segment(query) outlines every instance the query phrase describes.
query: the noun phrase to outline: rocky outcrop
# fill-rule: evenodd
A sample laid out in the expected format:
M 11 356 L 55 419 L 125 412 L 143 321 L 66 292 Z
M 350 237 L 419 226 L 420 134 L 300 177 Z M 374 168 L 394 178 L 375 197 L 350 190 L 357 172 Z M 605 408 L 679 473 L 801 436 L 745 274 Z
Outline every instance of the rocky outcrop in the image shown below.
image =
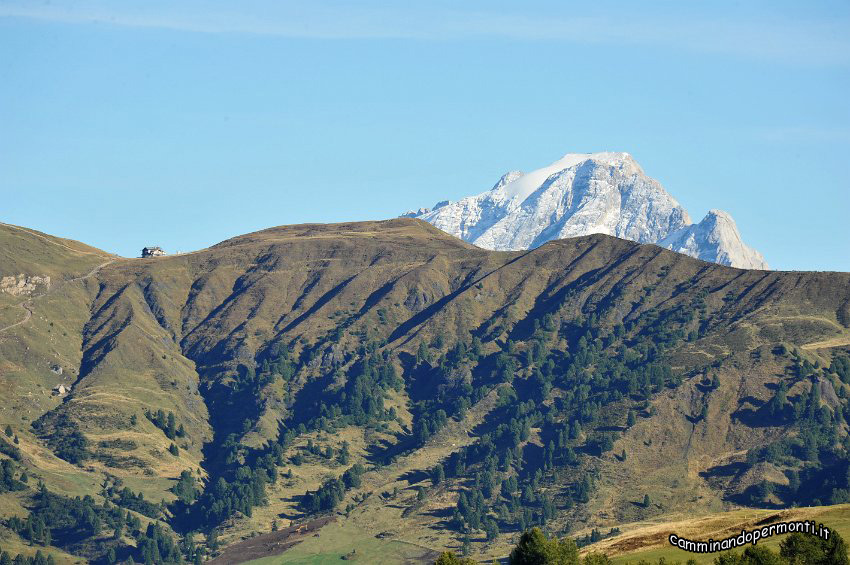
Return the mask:
M 40 288 L 46 290 L 50 288 L 51 281 L 49 276 L 32 275 L 18 274 L 20 275 L 3 276 L 0 280 L 0 292 L 16 296 L 30 296 Z

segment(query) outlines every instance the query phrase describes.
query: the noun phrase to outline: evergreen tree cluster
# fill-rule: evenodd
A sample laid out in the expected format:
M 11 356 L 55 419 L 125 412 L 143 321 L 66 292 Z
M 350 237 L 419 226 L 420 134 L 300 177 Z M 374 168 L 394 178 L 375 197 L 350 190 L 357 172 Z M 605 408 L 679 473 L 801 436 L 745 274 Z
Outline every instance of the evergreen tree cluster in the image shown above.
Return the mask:
M 411 448 L 422 446 L 448 423 L 449 417 L 462 420 L 470 406 L 478 401 L 491 390 L 492 385 L 486 385 L 477 389 L 473 387 L 473 372 L 477 367 L 482 358 L 482 344 L 480 338 L 472 337 L 470 344 L 460 340 L 446 352 L 435 356 L 424 342 L 420 342 L 415 365 L 409 369 L 412 373 L 408 389 L 408 393 L 414 401 L 412 411 L 414 416 Z M 439 349 L 445 345 L 441 336 L 437 336 L 430 344 Z
M 210 530 L 237 512 L 251 517 L 254 507 L 267 504 L 266 485 L 274 482 L 277 478 L 276 459 L 270 454 L 255 459 L 253 465 L 240 465 L 232 467 L 228 472 L 221 475 L 203 493 L 192 508 L 192 525 L 200 529 Z
M 342 477 L 328 479 L 315 491 L 306 493 L 302 499 L 300 506 L 306 512 L 311 514 L 328 511 L 335 509 L 344 498 L 346 491 L 353 488 L 358 488 L 361 484 L 361 476 L 365 470 L 361 464 L 355 464 L 343 473 Z
M 535 528 L 523 533 L 515 548 L 511 552 L 509 558 L 509 565 L 578 565 L 580 561 L 578 553 L 578 547 L 572 539 L 568 538 L 557 539 L 557 538 L 548 539 L 539 528 Z
M 71 419 L 66 412 L 62 411 L 52 417 L 50 412 L 32 424 L 37 433 L 46 437 L 48 444 L 57 456 L 73 464 L 80 464 L 91 456 L 87 440 L 81 431 L 77 422 Z
M 144 534 L 139 534 L 136 538 L 136 553 L 144 565 L 155 565 L 178 564 L 184 563 L 184 558 L 180 546 L 176 543 L 172 536 L 165 532 L 158 522 L 152 522 L 147 527 Z
M 294 431 L 283 428 L 277 441 L 257 450 L 240 444 L 239 437 L 255 424 L 251 419 L 242 419 L 247 412 L 256 415 L 252 410 L 261 403 L 263 388 L 279 379 L 290 379 L 296 370 L 288 349 L 275 343 L 267 352 L 258 372 L 254 367 L 240 365 L 228 384 L 221 388 L 222 403 L 216 406 L 220 427 L 233 430 L 214 446 L 217 456 L 209 465 L 210 480 L 202 492 L 189 471 L 182 471 L 177 483 L 171 489 L 177 497 L 171 509 L 176 523 L 183 529 L 211 532 L 220 524 L 237 512 L 250 517 L 254 508 L 267 503 L 266 486 L 275 482 L 278 476 L 277 467 L 284 463 L 283 452 L 295 435 Z M 166 430 L 173 420 L 165 416 Z M 161 421 L 157 414 L 154 418 Z
M 259 374 L 261 383 L 267 383 L 279 378 L 284 382 L 289 382 L 297 371 L 297 365 L 291 358 L 289 349 L 281 344 L 276 342 L 269 350 L 260 365 L 260 369 Z
M 193 524 L 207 530 L 237 511 L 248 513 L 264 500 L 264 485 L 277 474 L 267 466 L 264 473 L 256 473 L 253 462 L 269 454 L 280 465 L 281 455 L 297 436 L 313 428 L 328 431 L 345 425 L 377 426 L 396 415 L 383 406 L 387 392 L 407 384 L 414 418 L 410 438 L 411 446 L 422 445 L 453 418 L 464 419 L 466 410 L 503 381 L 513 385 L 500 390 L 500 413 L 493 416 L 494 427 L 484 433 L 473 447 L 453 454 L 443 470 L 443 476 L 463 478 L 475 474 L 490 502 L 476 523 L 496 529 L 499 523 L 516 527 L 543 523 L 558 511 L 553 496 L 536 496 L 528 508 L 500 514 L 501 506 L 519 504 L 498 498 L 500 481 L 509 476 L 538 492 L 546 473 L 577 464 L 579 451 L 601 454 L 610 450 L 615 439 L 612 434 L 591 432 L 600 421 L 604 406 L 625 401 L 630 395 L 642 398 L 679 383 L 663 360 L 663 350 L 682 333 L 664 334 L 668 312 L 651 315 L 645 326 L 654 328 L 649 337 L 640 333 L 646 329 L 635 322 L 605 332 L 594 314 L 573 324 L 557 324 L 552 313 L 530 323 L 527 337 L 510 338 L 501 352 L 486 356 L 481 338 L 473 335 L 469 341 L 460 340 L 445 351 L 445 341 L 439 335 L 428 344 L 421 341 L 413 365 L 404 367 L 409 376 L 402 382 L 387 351 L 380 352 L 381 343 L 367 341 L 356 353 L 354 362 L 345 370 L 337 368 L 319 387 L 301 392 L 289 420 L 282 424 L 278 442 L 257 451 L 238 446 L 236 433 L 220 445 L 222 464 L 204 493 L 192 504 Z M 259 389 L 278 378 L 289 381 L 300 369 L 285 346 L 275 345 L 270 348 L 256 370 L 242 366 L 234 380 L 234 392 L 259 400 Z M 339 479 L 331 479 L 316 492 L 305 496 L 303 507 L 311 512 L 332 509 L 342 497 Z M 591 483 L 585 478 L 561 496 L 560 505 L 571 505 L 571 497 L 586 501 Z M 346 464 L 349 456 L 308 442 L 307 453 Z M 542 453 L 524 448 L 533 427 L 540 427 L 545 444 Z M 559 338 L 570 342 L 569 352 L 554 346 Z M 168 415 L 153 416 L 169 429 Z M 553 404 L 544 404 L 556 388 L 559 392 Z M 297 466 L 304 458 L 300 452 L 290 457 Z M 237 481 L 236 465 L 247 466 Z M 678 311 L 685 323 L 691 323 L 687 315 Z M 251 424 L 247 421 L 240 431 L 245 432 Z M 582 433 L 582 423 L 591 431 Z
M 850 438 L 845 430 L 850 424 L 850 400 L 844 392 L 843 383 L 848 379 L 846 369 L 850 364 L 846 356 L 836 355 L 828 368 L 818 368 L 794 350 L 792 357 L 791 377 L 780 380 L 771 398 L 756 415 L 766 423 L 784 426 L 795 432 L 766 445 L 750 450 L 747 455 L 747 463 L 751 465 L 763 462 L 786 468 L 787 486 L 764 481 L 748 489 L 743 501 L 754 506 L 771 505 L 770 499 L 777 497 L 785 504 L 817 505 L 850 502 Z M 821 387 L 825 384 L 836 389 L 840 405 L 832 407 L 821 399 Z M 800 393 L 789 397 L 789 382 L 801 382 L 805 385 Z
M 154 414 L 149 410 L 145 410 L 145 416 L 158 428 L 164 432 L 167 438 L 173 440 L 177 438 L 181 438 L 185 436 L 185 429 L 182 423 L 177 427 L 174 413 L 170 411 L 166 414 L 162 409 L 158 409 Z
M 14 445 L 10 443 L 4 438 L 0 436 L 0 453 L 7 456 L 16 461 L 20 461 L 21 457 L 20 449 Z M 12 429 L 7 427 L 10 431 Z
M 24 480 L 26 476 L 25 472 L 18 469 L 16 464 L 12 460 L 4 459 L 0 461 L 0 494 L 7 492 L 24 490 L 26 487 Z
M 620 534 L 620 529 L 616 527 L 610 529 L 607 533 L 601 533 L 597 528 L 592 529 L 591 533 L 581 537 L 576 538 L 575 541 L 576 545 L 580 548 Z
M 119 559 L 133 559 L 139 562 L 160 565 L 184 563 L 184 557 L 171 535 L 165 532 L 157 521 L 152 521 L 144 531 L 141 521 L 129 511 L 107 501 L 98 505 L 91 496 L 71 498 L 52 493 L 41 483 L 34 497 L 34 504 L 26 519 L 15 517 L 9 519 L 7 525 L 25 539 L 34 544 L 59 547 L 67 551 L 83 556 L 96 563 L 114 563 Z M 125 534 L 135 540 L 135 547 L 126 544 L 121 540 Z
M 361 426 L 372 425 L 382 420 L 393 418 L 384 407 L 384 399 L 388 390 L 401 388 L 402 382 L 392 364 L 375 351 L 365 359 L 354 364 L 347 376 L 346 382 L 335 404 L 326 405 L 320 402 L 319 411 L 321 416 L 336 421 L 343 426 L 352 424 Z
M 380 354 L 376 343 L 369 343 L 361 348 L 362 357 L 351 365 L 346 371 L 338 370 L 333 374 L 332 384 L 344 381 L 342 385 L 337 387 L 333 384 L 321 390 L 315 391 L 312 397 L 304 400 L 304 404 L 285 425 L 290 429 L 302 433 L 308 430 L 321 429 L 329 432 L 334 428 L 352 425 L 377 427 L 383 422 L 396 418 L 394 409 L 386 410 L 384 403 L 389 390 L 401 390 L 402 381 L 390 359 L 388 353 Z
M 840 535 L 832 530 L 829 539 L 825 540 L 815 535 L 800 533 L 793 533 L 784 538 L 780 544 L 779 554 L 761 545 L 748 547 L 742 553 L 730 552 L 722 554 L 713 560 L 716 565 L 850 565 L 850 558 L 848 558 L 848 546 Z
M 171 488 L 171 492 L 175 494 L 179 502 L 185 505 L 190 505 L 197 499 L 200 494 L 195 480 L 191 472 L 184 470 L 182 470 L 178 480 Z
M 580 453 L 599 456 L 612 451 L 617 433 L 597 430 L 616 417 L 628 427 L 635 424 L 636 414 L 646 412 L 649 396 L 682 382 L 667 365 L 663 351 L 684 337 L 684 332 L 668 330 L 692 323 L 692 316 L 678 309 L 672 312 L 655 312 L 640 323 L 633 322 L 604 329 L 596 314 L 558 325 L 550 314 L 529 322 L 526 338 L 509 339 L 502 350 L 485 359 L 468 353 L 482 347 L 455 347 L 439 361 L 437 367 L 448 366 L 450 374 L 458 374 L 451 361 L 461 361 L 472 376 L 472 390 L 484 392 L 504 381 L 498 391 L 497 408 L 490 412 L 476 443 L 453 453 L 440 467 L 444 477 L 474 479 L 474 486 L 461 496 L 452 524 L 461 531 L 483 529 L 491 519 L 498 528 L 522 530 L 533 525 L 545 525 L 561 508 L 588 501 L 595 485 L 589 473 L 574 473 L 575 479 L 566 489 L 558 487 L 579 463 Z M 418 403 L 419 423 L 435 416 L 440 401 L 439 394 Z M 543 448 L 527 444 L 533 429 L 537 429 Z M 556 346 L 560 339 L 568 341 L 569 348 Z M 418 355 L 427 366 L 427 354 Z M 413 436 L 421 437 L 415 423 Z M 547 494 L 546 484 L 556 487 Z
M 39 548 L 33 556 L 25 556 L 22 554 L 18 554 L 13 558 L 8 552 L 4 551 L 0 547 L 0 565 L 55 565 L 55 560 L 52 555 L 45 555 Z
M 135 493 L 127 487 L 115 492 L 113 497 L 112 502 L 123 508 L 131 510 L 148 517 L 152 518 L 156 518 L 160 517 L 161 513 L 159 504 L 145 500 L 143 492 Z

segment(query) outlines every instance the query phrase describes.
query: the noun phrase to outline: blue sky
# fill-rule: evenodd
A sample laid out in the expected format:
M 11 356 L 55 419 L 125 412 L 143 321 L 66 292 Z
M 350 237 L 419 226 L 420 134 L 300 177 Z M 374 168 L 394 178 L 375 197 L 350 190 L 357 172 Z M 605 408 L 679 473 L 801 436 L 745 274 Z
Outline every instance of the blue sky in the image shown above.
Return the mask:
M 850 270 L 850 2 L 544 2 L 454 1 L 411 3 L 259 2 L 29 2 L 0 0 L 0 220 L 76 239 L 131 257 L 148 243 L 174 250 L 198 249 L 237 234 L 280 224 L 389 218 L 410 209 L 487 190 L 506 170 L 539 168 L 569 152 L 628 151 L 686 207 L 696 222 L 712 207 L 729 211 L 747 242 L 761 251 L 776 269 Z

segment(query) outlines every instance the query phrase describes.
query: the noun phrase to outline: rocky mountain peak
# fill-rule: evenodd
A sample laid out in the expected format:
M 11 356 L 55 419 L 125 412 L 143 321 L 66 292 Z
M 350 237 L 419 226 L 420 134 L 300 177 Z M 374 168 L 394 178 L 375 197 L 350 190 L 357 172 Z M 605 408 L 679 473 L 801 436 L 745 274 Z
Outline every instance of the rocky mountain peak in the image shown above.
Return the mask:
M 705 260 L 742 268 L 768 268 L 761 255 L 744 244 L 731 217 L 721 210 L 712 210 L 700 224 L 693 224 L 686 210 L 654 179 L 648 176 L 628 152 L 599 152 L 595 153 L 569 153 L 548 166 L 529 172 L 511 171 L 502 176 L 490 190 L 455 202 L 443 201 L 432 209 L 423 208 L 404 215 L 422 219 L 455 236 L 484 248 L 498 250 L 517 250 L 534 248 L 550 240 L 601 233 L 644 243 L 654 243 Z
M 687 226 L 671 234 L 658 243 L 663 247 L 704 260 L 741 268 L 768 270 L 768 264 L 760 253 L 744 244 L 734 220 L 726 211 L 711 209 L 700 223 Z

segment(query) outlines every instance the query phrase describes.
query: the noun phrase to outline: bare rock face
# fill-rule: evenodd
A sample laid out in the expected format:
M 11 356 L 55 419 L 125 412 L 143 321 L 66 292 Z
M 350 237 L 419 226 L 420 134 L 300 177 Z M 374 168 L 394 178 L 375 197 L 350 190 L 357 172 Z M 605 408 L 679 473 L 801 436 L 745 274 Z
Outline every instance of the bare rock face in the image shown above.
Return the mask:
M 0 279 L 0 291 L 15 296 L 30 296 L 39 288 L 49 289 L 51 281 L 49 276 L 31 275 L 26 275 L 22 273 L 18 275 L 4 276 Z
M 670 234 L 658 243 L 660 246 L 704 260 L 741 268 L 765 270 L 769 268 L 763 256 L 757 251 L 744 244 L 733 219 L 729 214 L 721 210 L 711 210 L 701 222 L 687 226 Z
M 432 209 L 424 208 L 409 212 L 404 216 L 420 218 L 457 237 L 484 248 L 498 250 L 517 250 L 534 248 L 550 240 L 601 233 L 643 243 L 656 243 L 672 250 L 705 260 L 735 267 L 767 269 L 767 264 L 759 253 L 744 244 L 731 217 L 723 211 L 712 210 L 700 224 L 693 224 L 685 209 L 655 180 L 648 177 L 629 153 L 568 154 L 549 166 L 527 173 L 512 171 L 501 177 L 491 190 L 453 202 L 440 202 Z

